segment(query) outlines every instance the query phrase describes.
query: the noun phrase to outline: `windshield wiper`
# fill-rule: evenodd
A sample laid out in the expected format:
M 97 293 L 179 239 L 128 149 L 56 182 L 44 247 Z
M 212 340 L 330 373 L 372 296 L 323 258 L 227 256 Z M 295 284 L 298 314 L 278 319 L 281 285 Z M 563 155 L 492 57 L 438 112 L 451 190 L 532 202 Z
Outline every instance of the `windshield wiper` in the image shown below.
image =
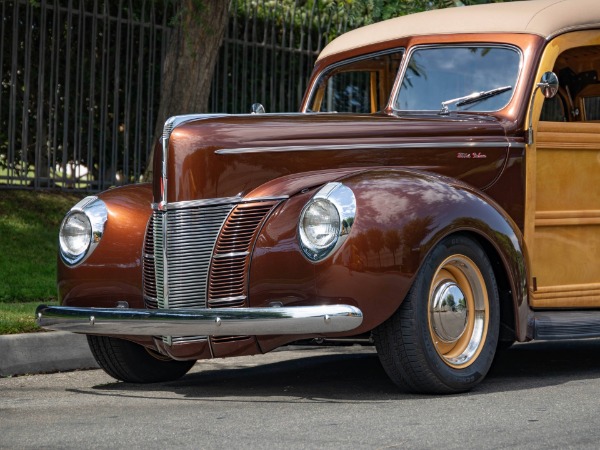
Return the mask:
M 512 89 L 512 86 L 504 86 L 493 89 L 485 91 L 477 92 L 472 93 L 468 95 L 441 102 L 442 109 L 440 110 L 440 114 L 448 114 L 449 110 L 448 106 L 455 103 L 457 108 L 458 107 L 474 103 L 500 94 Z

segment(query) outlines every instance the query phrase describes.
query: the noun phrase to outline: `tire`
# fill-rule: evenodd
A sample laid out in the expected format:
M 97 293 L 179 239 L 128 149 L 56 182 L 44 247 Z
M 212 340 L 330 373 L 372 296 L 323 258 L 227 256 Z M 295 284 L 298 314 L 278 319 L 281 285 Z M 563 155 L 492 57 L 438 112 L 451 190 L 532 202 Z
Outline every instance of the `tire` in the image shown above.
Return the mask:
M 416 277 L 410 291 L 398 310 L 385 322 L 374 330 L 373 335 L 380 360 L 388 376 L 403 390 L 416 393 L 441 394 L 451 394 L 470 390 L 484 378 L 492 363 L 498 342 L 500 314 L 498 289 L 491 264 L 483 249 L 473 240 L 465 236 L 457 235 L 443 239 L 428 255 Z
M 150 383 L 172 381 L 180 378 L 189 371 L 196 361 L 176 361 L 153 352 L 140 345 L 125 340 L 103 336 L 87 335 L 88 343 L 92 353 L 97 362 L 106 373 L 117 380 L 133 383 Z

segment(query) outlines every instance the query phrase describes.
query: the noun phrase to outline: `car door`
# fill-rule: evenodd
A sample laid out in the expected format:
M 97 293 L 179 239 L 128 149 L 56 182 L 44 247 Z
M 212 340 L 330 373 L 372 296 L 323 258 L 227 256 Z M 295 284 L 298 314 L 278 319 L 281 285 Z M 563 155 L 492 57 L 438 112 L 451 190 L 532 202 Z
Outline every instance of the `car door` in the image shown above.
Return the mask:
M 534 144 L 527 148 L 527 185 L 525 237 L 531 262 L 530 303 L 533 308 L 571 308 L 576 309 L 600 307 L 600 84 L 598 78 L 600 71 L 600 30 L 568 33 L 555 38 L 548 44 L 542 58 L 536 80 L 546 71 L 552 70 L 559 76 L 560 86 L 558 97 L 542 106 L 543 98 L 539 93 L 533 111 L 535 135 Z

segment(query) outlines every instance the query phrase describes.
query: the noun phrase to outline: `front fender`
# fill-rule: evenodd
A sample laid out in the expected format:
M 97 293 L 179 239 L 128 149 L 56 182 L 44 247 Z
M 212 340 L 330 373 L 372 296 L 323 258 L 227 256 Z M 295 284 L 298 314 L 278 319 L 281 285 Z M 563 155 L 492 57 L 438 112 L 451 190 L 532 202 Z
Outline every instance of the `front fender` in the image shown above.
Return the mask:
M 144 308 L 142 289 L 142 247 L 147 223 L 151 214 L 152 191 L 150 183 L 107 190 L 97 196 L 105 203 L 108 213 L 108 217 L 102 239 L 92 254 L 80 266 L 70 267 L 58 257 L 57 278 L 60 303 L 65 306 L 116 307 L 118 301 L 126 300 L 131 308 Z
M 269 219 L 263 228 L 256 245 L 251 268 L 250 298 L 253 306 L 268 306 L 269 299 L 278 298 L 287 306 L 316 303 L 325 304 L 343 303 L 356 306 L 364 312 L 363 324 L 351 334 L 364 333 L 379 325 L 393 314 L 406 296 L 419 269 L 429 251 L 446 236 L 459 232 L 475 234 L 490 245 L 499 257 L 509 283 L 515 306 L 520 313 L 517 327 L 519 334 L 526 329 L 526 262 L 520 232 L 508 215 L 490 198 L 469 186 L 452 179 L 429 173 L 405 169 L 368 169 L 349 173 L 333 173 L 330 179 L 340 181 L 353 190 L 357 204 L 356 217 L 349 237 L 338 250 L 323 261 L 313 263 L 304 258 L 298 244 L 297 229 L 299 213 L 315 191 L 302 192 L 286 201 Z

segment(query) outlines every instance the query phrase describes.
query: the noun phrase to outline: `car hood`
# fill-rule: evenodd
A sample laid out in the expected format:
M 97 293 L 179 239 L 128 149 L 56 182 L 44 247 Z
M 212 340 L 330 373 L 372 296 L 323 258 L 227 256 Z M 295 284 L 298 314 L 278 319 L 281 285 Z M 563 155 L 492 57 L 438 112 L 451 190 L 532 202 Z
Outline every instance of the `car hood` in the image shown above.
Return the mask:
M 162 182 L 167 188 L 167 201 L 172 202 L 242 195 L 268 181 L 288 174 L 346 168 L 391 167 L 411 167 L 452 177 L 482 189 L 492 184 L 504 168 L 510 143 L 501 124 L 494 116 L 455 114 L 447 116 L 410 114 L 412 115 L 308 114 L 293 114 L 221 115 L 187 116 L 170 132 L 165 155 L 158 146 L 159 153 L 155 159 L 155 200 L 160 201 Z

